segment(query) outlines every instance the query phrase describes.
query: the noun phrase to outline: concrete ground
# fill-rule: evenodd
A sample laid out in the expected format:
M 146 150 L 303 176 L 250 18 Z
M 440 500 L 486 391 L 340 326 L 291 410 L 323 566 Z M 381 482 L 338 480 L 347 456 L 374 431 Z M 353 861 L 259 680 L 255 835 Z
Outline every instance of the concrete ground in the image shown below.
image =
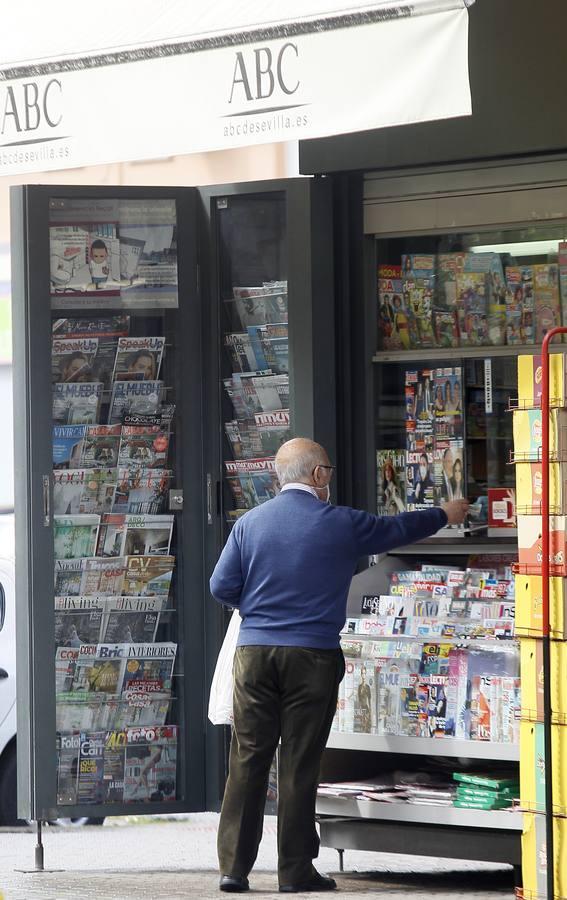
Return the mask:
M 216 848 L 217 814 L 207 813 L 174 818 L 164 818 L 140 821 L 135 819 L 111 819 L 102 827 L 44 828 L 45 873 L 27 873 L 20 870 L 34 869 L 35 834 L 30 831 L 9 831 L 0 829 L 0 888 L 5 900 L 142 900 L 175 900 L 192 897 L 204 900 L 226 896 L 218 891 Z M 511 868 L 486 864 L 387 854 L 345 851 L 345 873 L 336 875 L 339 888 L 332 896 L 336 898 L 375 897 L 379 900 L 398 900 L 402 898 L 434 896 L 438 900 L 454 900 L 458 898 L 490 900 L 511 900 L 514 896 Z M 277 897 L 276 856 L 276 826 L 274 817 L 267 817 L 258 860 L 250 879 L 252 896 L 257 895 L 266 900 Z M 338 857 L 335 851 L 323 848 L 317 864 L 320 871 L 335 874 L 338 868 Z M 329 896 L 321 894 L 298 895 L 306 897 Z

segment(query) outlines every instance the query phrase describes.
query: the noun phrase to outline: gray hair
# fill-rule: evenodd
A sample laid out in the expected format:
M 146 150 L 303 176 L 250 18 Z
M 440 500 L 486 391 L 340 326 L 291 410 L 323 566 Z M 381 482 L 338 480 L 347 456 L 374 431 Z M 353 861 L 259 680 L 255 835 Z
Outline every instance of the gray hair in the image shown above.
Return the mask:
M 316 443 L 305 448 L 304 452 L 293 457 L 289 460 L 279 460 L 276 456 L 275 465 L 277 478 L 281 487 L 289 483 L 310 481 L 312 477 L 312 473 L 316 466 L 321 464 L 321 449 Z

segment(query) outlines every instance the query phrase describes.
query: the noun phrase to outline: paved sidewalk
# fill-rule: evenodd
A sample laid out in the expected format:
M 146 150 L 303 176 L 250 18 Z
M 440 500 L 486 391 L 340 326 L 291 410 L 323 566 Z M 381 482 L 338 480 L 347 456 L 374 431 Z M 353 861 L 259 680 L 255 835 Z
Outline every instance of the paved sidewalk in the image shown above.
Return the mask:
M 109 825 L 76 829 L 47 828 L 44 833 L 45 869 L 62 870 L 27 874 L 17 870 L 33 868 L 35 837 L 34 833 L 0 831 L 0 888 L 6 900 L 118 900 L 179 900 L 193 897 L 205 900 L 225 896 L 218 891 L 218 875 L 216 869 L 216 835 L 218 815 L 208 813 L 192 815 L 174 820 L 156 820 L 143 824 L 122 820 L 109 820 Z M 345 855 L 345 875 L 337 875 L 339 890 L 332 895 L 335 899 L 373 896 L 382 900 L 434 896 L 439 900 L 455 900 L 460 897 L 470 900 L 513 900 L 511 869 L 485 864 L 396 855 L 347 851 Z M 251 896 L 257 894 L 265 898 L 279 897 L 275 872 L 276 848 L 275 818 L 268 816 L 257 864 L 251 878 Z M 323 848 L 317 865 L 323 872 L 336 873 L 339 859 L 335 851 Z M 315 898 L 323 894 L 295 895 Z

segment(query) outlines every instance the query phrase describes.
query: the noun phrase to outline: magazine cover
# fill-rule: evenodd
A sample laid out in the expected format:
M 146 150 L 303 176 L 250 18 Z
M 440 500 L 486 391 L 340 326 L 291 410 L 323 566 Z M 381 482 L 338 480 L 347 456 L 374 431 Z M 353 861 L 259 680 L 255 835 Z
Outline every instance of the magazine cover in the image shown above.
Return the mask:
M 55 659 L 56 687 L 56 694 L 58 695 L 71 690 L 74 677 L 76 664 L 78 657 L 79 648 L 63 647 L 57 647 Z
M 125 756 L 127 740 L 126 731 L 122 730 L 109 730 L 105 732 L 103 782 L 104 792 L 104 802 L 122 802 L 124 794 L 124 778 Z
M 401 266 L 389 265 L 379 265 L 378 270 L 378 348 L 385 350 L 409 348 L 409 335 L 406 329 L 398 328 L 398 324 L 403 325 L 403 319 L 396 320 L 396 315 L 402 308 L 402 271 Z
M 120 694 L 125 663 L 126 651 L 126 645 L 120 644 L 92 644 L 90 645 L 82 645 L 79 650 L 72 690 L 79 693 L 83 692 L 90 693 L 115 695 Z
M 229 444 L 235 460 L 244 458 L 244 452 L 242 436 L 240 432 L 238 420 L 231 420 L 224 423 L 224 429 L 227 440 Z
M 461 367 L 436 368 L 433 372 L 433 390 L 434 402 L 433 406 L 434 432 L 436 439 L 463 439 L 463 373 Z
M 253 506 L 247 506 L 248 495 L 245 495 L 242 486 L 240 476 L 236 467 L 236 461 L 225 461 L 225 481 L 231 493 L 233 503 L 234 503 L 236 510 L 245 511 Z M 254 496 L 254 501 L 253 505 L 257 504 Z
M 488 344 L 488 318 L 487 275 L 481 272 L 465 272 L 457 274 L 457 311 L 461 346 L 479 346 Z
M 105 731 L 92 732 L 88 731 L 80 733 L 79 768 L 77 799 L 77 803 L 98 804 L 103 802 L 105 792 L 103 782 L 104 768 Z
M 250 333 L 246 332 L 241 332 L 225 333 L 223 341 L 224 345 L 228 352 L 233 372 L 248 372 L 263 367 L 258 365 L 252 344 Z
M 165 723 L 171 704 L 171 692 L 135 690 L 134 691 L 123 692 L 119 699 L 111 697 L 104 702 L 104 716 L 101 723 L 105 728 L 121 730 L 129 727 L 160 726 Z
M 98 643 L 101 631 L 104 602 L 100 597 L 62 596 L 64 597 L 55 597 L 55 641 L 56 647 L 65 647 L 78 648 L 84 644 L 91 644 Z
M 275 456 L 280 446 L 290 438 L 290 414 L 289 409 L 277 409 L 273 411 L 254 414 L 254 421 L 261 443 L 262 453 L 268 456 Z
M 177 648 L 177 644 L 170 642 L 157 643 L 135 644 L 124 645 L 125 651 L 125 662 L 121 692 L 127 695 L 131 692 L 144 692 L 150 694 L 154 692 L 172 692 L 172 677 Z
M 113 505 L 117 479 L 117 469 L 58 469 L 53 472 L 53 509 L 55 515 L 95 514 L 100 515 L 111 510 Z
M 81 738 L 81 734 L 57 734 L 56 740 L 57 756 L 57 805 L 75 805 L 77 801 L 79 766 L 79 759 Z
M 93 365 L 98 350 L 98 338 L 82 338 L 68 337 L 64 338 L 52 338 L 52 383 L 91 382 L 96 381 Z
M 355 662 L 354 673 L 354 733 L 364 733 L 368 734 L 376 732 L 377 699 L 376 694 L 376 671 L 372 660 L 365 660 Z
M 161 597 L 117 597 L 109 600 L 105 610 L 104 619 L 102 623 L 101 638 L 101 643 L 140 643 L 149 644 L 154 643 L 161 610 L 164 608 L 165 598 Z
M 83 425 L 57 425 L 53 427 L 53 469 L 75 469 L 80 468 L 84 442 L 87 426 Z
M 165 337 L 120 337 L 118 343 L 115 363 L 112 381 L 134 381 L 138 380 L 151 381 L 156 381 L 159 375 L 165 343 Z
M 532 265 L 534 294 L 535 318 L 535 344 L 541 344 L 546 333 L 553 328 L 561 325 L 561 309 L 559 287 L 559 268 L 557 264 Z
M 506 303 L 506 329 L 507 343 L 512 345 L 533 343 L 535 338 L 535 302 L 533 278 L 533 271 L 531 267 L 512 267 L 506 267 L 505 273 L 507 290 Z
M 158 425 L 152 426 L 135 426 L 123 425 L 118 456 L 118 466 L 123 467 L 137 467 L 147 469 L 166 468 L 169 443 L 169 430 Z
M 53 419 L 56 424 L 67 425 L 84 424 L 91 425 L 96 424 L 99 415 L 100 403 L 102 396 L 103 386 L 102 382 L 78 383 L 57 383 L 53 385 Z
M 433 307 L 434 279 L 428 278 L 404 277 L 403 288 L 404 304 L 409 316 L 410 338 L 411 346 L 425 348 L 435 346 L 435 337 L 433 329 L 433 321 L 432 317 Z
M 457 274 L 464 272 L 465 258 L 466 253 L 460 252 L 451 252 L 437 254 L 437 288 L 435 298 L 435 306 L 437 310 L 455 313 L 457 308 Z
M 406 450 L 399 449 L 397 450 L 378 450 L 376 455 L 377 463 L 377 484 L 378 488 L 377 499 L 377 515 L 395 515 L 406 510 Z
M 126 557 L 108 559 L 92 558 L 84 560 L 79 593 L 86 596 L 98 595 L 103 596 L 120 596 L 126 567 Z
M 434 479 L 437 504 L 453 500 L 465 499 L 466 494 L 466 483 L 464 477 L 464 452 L 462 440 L 439 439 L 435 441 L 434 458 Z
M 433 462 L 433 453 L 414 451 L 408 450 L 406 454 L 406 484 L 407 510 L 413 510 L 427 508 L 435 505 L 435 488 Z
M 456 309 L 452 311 L 442 310 L 433 310 L 433 323 L 434 333 L 437 345 L 441 347 L 459 347 L 459 334 L 457 313 Z
M 273 458 L 260 458 L 241 461 L 236 461 L 236 469 L 239 476 L 242 490 L 245 496 L 248 489 L 248 482 L 252 483 L 251 493 L 255 496 L 255 506 L 275 497 L 279 490 L 279 486 L 275 470 L 275 463 Z
M 144 381 L 118 381 L 113 384 L 108 424 L 121 423 L 126 415 L 138 414 L 149 415 L 159 412 L 163 382 L 154 380 L 146 380 Z
M 53 323 L 52 330 L 54 338 L 94 339 L 98 340 L 98 348 L 91 366 L 93 373 L 93 380 L 103 382 L 105 390 L 110 388 L 117 350 L 118 338 L 129 335 L 130 325 L 130 317 L 126 315 L 114 315 L 105 317 L 73 318 L 58 318 Z
M 162 802 L 176 799 L 177 747 L 178 727 L 173 725 L 153 728 L 128 729 L 125 768 L 124 801 L 149 801 Z
M 161 199 L 145 201 L 121 199 L 119 213 L 121 304 L 126 307 L 144 308 L 148 307 L 167 308 L 178 307 L 177 235 L 176 200 Z
M 156 516 L 142 515 L 111 514 L 103 516 L 100 527 L 97 548 L 97 557 L 114 557 L 140 555 L 157 555 L 168 556 L 170 547 L 174 521 L 174 515 L 164 515 Z
M 95 551 L 100 519 L 99 515 L 85 515 L 63 516 L 55 515 L 53 519 L 54 525 L 54 555 L 57 560 L 70 559 L 76 559 L 82 557 L 92 557 Z
M 86 427 L 82 448 L 80 464 L 80 468 L 93 468 L 97 467 L 116 468 L 118 461 L 118 452 L 121 435 L 121 425 L 93 425 Z
M 50 243 L 50 285 L 52 294 L 78 295 L 90 291 L 100 291 L 106 294 L 120 294 L 119 244 L 116 234 L 116 223 L 95 224 L 75 223 L 73 224 L 52 224 L 49 229 Z
M 126 558 L 126 567 L 124 575 L 122 592 L 124 596 L 168 596 L 176 558 L 172 556 L 149 556 L 130 556 Z
M 274 373 L 287 375 L 289 371 L 289 354 L 288 323 L 268 323 L 264 326 L 253 326 L 247 330 L 250 334 L 251 328 L 258 335 L 260 346 L 256 354 L 256 344 L 254 348 L 257 368 L 270 368 Z M 265 359 L 265 364 L 259 361 Z
M 415 664 L 412 660 L 401 658 L 403 659 L 376 659 L 377 694 L 377 734 L 400 734 L 402 704 L 406 703 L 406 695 L 401 693 L 403 689 L 411 689 L 415 681 Z
M 57 596 L 72 595 L 76 596 L 80 594 L 81 583 L 86 561 L 83 557 L 76 559 L 56 559 L 54 565 L 54 594 Z
M 123 467 L 118 469 L 118 480 L 113 509 L 114 513 L 126 513 L 138 515 L 156 515 L 162 512 L 165 507 L 168 492 L 172 476 L 172 471 L 164 469 L 149 469 L 133 467 Z

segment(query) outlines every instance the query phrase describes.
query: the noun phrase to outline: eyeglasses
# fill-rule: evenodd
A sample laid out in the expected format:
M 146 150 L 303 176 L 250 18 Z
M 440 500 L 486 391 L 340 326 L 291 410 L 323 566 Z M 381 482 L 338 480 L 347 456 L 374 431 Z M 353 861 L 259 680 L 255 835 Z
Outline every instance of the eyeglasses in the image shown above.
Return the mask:
M 337 467 L 333 465 L 329 465 L 319 464 L 313 469 L 312 476 L 314 473 L 316 468 L 321 468 L 331 470 L 331 475 L 333 474 Z

